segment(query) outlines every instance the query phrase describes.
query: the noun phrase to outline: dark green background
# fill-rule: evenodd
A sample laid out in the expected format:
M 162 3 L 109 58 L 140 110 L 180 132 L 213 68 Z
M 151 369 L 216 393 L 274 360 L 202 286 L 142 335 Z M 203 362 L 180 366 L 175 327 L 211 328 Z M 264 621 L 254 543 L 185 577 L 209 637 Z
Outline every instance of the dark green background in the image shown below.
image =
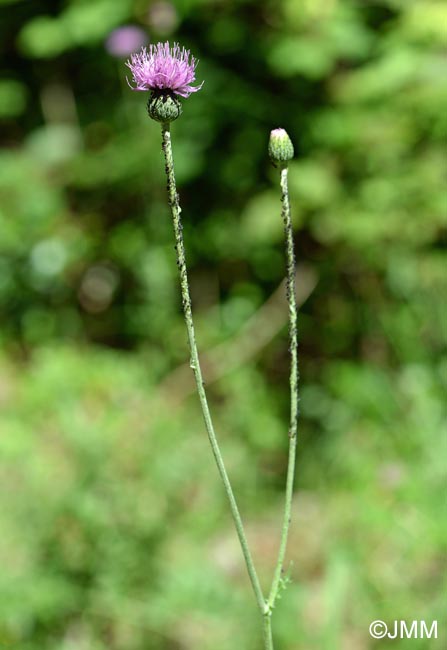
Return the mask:
M 445 510 L 441 492 L 446 434 L 441 385 L 447 373 L 445 356 L 446 252 L 445 138 L 447 123 L 444 53 L 447 12 L 444 2 L 432 0 L 186 0 L 171 4 L 141 0 L 1 1 L 0 29 L 2 57 L 0 187 L 0 559 L 0 648 L 27 650 L 255 650 L 261 646 L 258 616 L 194 394 L 180 301 L 158 126 L 145 116 L 146 95 L 128 90 L 124 62 L 108 55 L 103 43 L 113 28 L 134 23 L 146 29 L 152 41 L 177 40 L 201 60 L 196 73 L 204 88 L 184 102 L 184 114 L 172 128 L 199 345 L 216 425 L 264 585 L 269 583 L 278 543 L 288 440 L 288 342 L 283 290 L 284 260 L 277 171 L 268 163 L 267 144 L 270 128 L 286 127 L 296 147 L 289 178 L 299 268 L 301 405 L 296 494 L 289 552 L 292 580 L 274 615 L 277 650 L 364 650 L 377 647 L 419 650 L 442 647 L 441 589 Z M 372 641 L 367 627 L 374 620 L 439 620 L 439 640 Z

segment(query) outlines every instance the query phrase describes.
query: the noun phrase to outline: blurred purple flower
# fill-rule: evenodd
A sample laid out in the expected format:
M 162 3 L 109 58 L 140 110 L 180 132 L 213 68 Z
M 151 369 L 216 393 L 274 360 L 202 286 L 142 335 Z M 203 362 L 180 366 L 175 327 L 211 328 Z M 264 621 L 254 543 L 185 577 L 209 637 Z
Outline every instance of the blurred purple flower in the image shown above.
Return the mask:
M 126 57 L 138 50 L 148 42 L 148 37 L 145 31 L 139 27 L 130 25 L 117 28 L 110 33 L 105 42 L 105 47 L 108 53 L 115 57 Z
M 131 70 L 135 87 L 130 87 L 137 91 L 160 90 L 170 91 L 185 98 L 202 87 L 203 83 L 195 87 L 191 85 L 195 80 L 195 69 L 198 63 L 189 51 L 175 43 L 172 48 L 167 42 L 149 46 L 149 52 L 144 46 L 139 54 L 133 54 L 126 64 Z

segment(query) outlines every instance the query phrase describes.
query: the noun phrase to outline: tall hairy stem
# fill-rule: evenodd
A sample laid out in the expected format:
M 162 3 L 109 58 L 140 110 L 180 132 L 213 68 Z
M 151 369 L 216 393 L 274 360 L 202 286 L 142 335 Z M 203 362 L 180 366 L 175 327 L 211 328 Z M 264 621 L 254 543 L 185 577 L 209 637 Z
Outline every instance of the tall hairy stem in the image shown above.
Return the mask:
M 182 301 L 190 352 L 190 363 L 195 379 L 204 421 L 215 460 L 227 497 L 256 601 L 262 617 L 264 650 L 274 650 L 272 632 L 272 614 L 280 590 L 290 525 L 295 467 L 298 409 L 298 396 L 297 305 L 295 287 L 295 262 L 293 236 L 288 188 L 288 170 L 286 161 L 282 163 L 280 176 L 282 211 L 286 244 L 287 272 L 287 292 L 289 311 L 290 349 L 291 357 L 290 380 L 290 420 L 288 461 L 284 513 L 279 550 L 269 597 L 265 600 L 249 548 L 240 514 L 226 470 L 215 432 L 206 395 L 195 337 L 181 220 L 181 211 L 176 185 L 169 123 L 162 123 L 162 144 L 165 157 L 169 202 L 172 215 L 180 280 Z
M 182 301 L 190 352 L 190 365 L 194 374 L 202 412 L 211 447 L 230 507 L 231 513 L 240 543 L 251 583 L 260 612 L 264 616 L 267 608 L 258 577 L 249 548 L 240 514 L 227 473 L 216 436 L 210 412 L 205 390 L 196 342 L 189 287 L 181 220 L 181 210 L 176 186 L 170 129 L 169 124 L 162 124 L 162 145 L 165 158 L 165 166 L 169 200 L 173 222 L 177 257 L 177 263 L 179 270 Z M 273 644 L 265 646 L 266 650 L 273 650 Z
M 291 513 L 295 468 L 298 410 L 298 382 L 299 378 L 298 365 L 297 311 L 297 306 L 295 286 L 295 260 L 293 234 L 288 187 L 288 170 L 287 163 L 282 163 L 281 168 L 280 182 L 281 188 L 282 214 L 286 244 L 287 272 L 287 293 L 289 312 L 289 328 L 291 361 L 290 374 L 290 418 L 288 464 L 287 473 L 284 512 L 282 530 L 277 560 L 272 584 L 267 603 L 269 612 L 272 611 L 279 593 L 291 519 Z

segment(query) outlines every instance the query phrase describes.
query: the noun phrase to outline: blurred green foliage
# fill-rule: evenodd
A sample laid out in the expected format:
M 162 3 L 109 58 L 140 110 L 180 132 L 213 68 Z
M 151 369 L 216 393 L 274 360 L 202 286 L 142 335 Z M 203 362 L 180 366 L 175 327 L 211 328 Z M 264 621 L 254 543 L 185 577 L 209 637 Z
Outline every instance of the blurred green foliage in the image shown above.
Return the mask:
M 151 2 L 147 0 L 2 0 L 0 110 L 0 295 L 2 355 L 0 365 L 0 646 L 25 650 L 83 650 L 254 649 L 259 647 L 257 615 L 188 374 L 176 374 L 187 357 L 158 127 L 145 116 L 145 96 L 127 89 L 123 60 L 111 57 L 103 43 L 112 29 L 124 24 L 143 25 L 152 40 L 177 39 L 199 57 L 198 78 L 206 80 L 202 91 L 185 102 L 183 117 L 172 127 L 199 341 L 202 350 L 236 350 L 246 323 L 253 318 L 265 343 L 246 361 L 208 368 L 210 393 L 219 431 L 263 581 L 269 580 L 277 546 L 287 447 L 288 366 L 286 321 L 270 336 L 263 337 L 266 320 L 255 320 L 261 308 L 276 319 L 270 298 L 282 281 L 284 269 L 277 172 L 267 162 L 267 141 L 270 128 L 286 127 L 298 152 L 290 172 L 300 286 L 315 277 L 300 313 L 301 421 L 294 525 L 290 547 L 293 580 L 277 609 L 275 635 L 278 650 L 362 650 L 376 646 L 367 633 L 371 620 L 441 620 L 442 551 L 446 543 L 440 487 L 444 470 L 441 448 L 446 431 L 442 387 L 446 379 L 446 193 L 444 189 L 447 87 L 444 76 L 446 5 L 439 0 L 260 0 Z M 440 640 L 382 641 L 383 647 L 422 649 L 440 647 L 445 634 L 440 625 Z

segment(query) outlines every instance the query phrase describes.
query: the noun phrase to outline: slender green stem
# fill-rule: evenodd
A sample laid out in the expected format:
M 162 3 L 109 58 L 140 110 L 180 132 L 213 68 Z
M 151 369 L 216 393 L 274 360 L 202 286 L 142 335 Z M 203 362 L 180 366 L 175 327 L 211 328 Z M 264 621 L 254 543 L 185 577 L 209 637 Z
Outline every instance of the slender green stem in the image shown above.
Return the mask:
M 265 650 L 274 650 L 272 632 L 271 615 L 270 611 L 263 616 L 263 634 L 264 646 Z
M 168 184 L 168 193 L 173 221 L 177 256 L 177 263 L 179 268 L 182 300 L 190 350 L 190 364 L 194 374 L 204 420 L 212 450 L 225 491 L 227 496 L 248 572 L 259 609 L 264 616 L 266 609 L 266 604 L 249 548 L 241 518 L 216 437 L 210 413 L 206 395 L 195 337 L 191 303 L 180 214 L 181 210 L 176 185 L 170 131 L 169 124 L 162 124 L 162 144 L 165 157 L 165 167 Z M 266 646 L 266 650 L 270 650 L 274 646 Z
M 284 511 L 282 530 L 278 555 L 271 588 L 267 604 L 270 612 L 273 608 L 277 598 L 281 580 L 291 518 L 291 511 L 295 470 L 296 445 L 298 412 L 298 383 L 299 375 L 298 370 L 297 307 L 295 285 L 295 262 L 293 234 L 288 188 L 288 172 L 287 163 L 283 163 L 281 170 L 280 182 L 281 186 L 282 215 L 286 241 L 287 271 L 287 294 L 289 309 L 289 327 L 291 362 L 290 375 L 290 421 L 288 462 Z

